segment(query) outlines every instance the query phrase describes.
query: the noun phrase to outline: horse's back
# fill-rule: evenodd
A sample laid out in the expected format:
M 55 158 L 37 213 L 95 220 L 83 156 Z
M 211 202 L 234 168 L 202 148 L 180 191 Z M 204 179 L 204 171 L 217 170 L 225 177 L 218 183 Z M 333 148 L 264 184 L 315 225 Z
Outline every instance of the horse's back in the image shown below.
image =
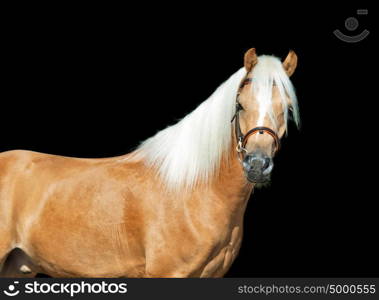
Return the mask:
M 22 229 L 18 224 L 26 219 L 29 219 L 38 212 L 38 208 L 43 198 L 44 191 L 50 187 L 54 182 L 57 182 L 71 171 L 72 174 L 77 171 L 75 167 L 69 167 L 74 159 L 24 150 L 13 150 L 0 153 L 0 228 L 6 228 L 17 234 L 13 234 L 14 244 L 17 244 L 19 238 L 18 234 L 22 234 Z
M 37 263 L 54 275 L 53 266 L 65 266 L 67 276 L 83 276 L 96 274 L 122 276 L 128 268 L 134 269 L 137 277 L 144 263 L 138 259 L 127 262 L 120 260 L 127 254 L 138 257 L 144 251 L 141 247 L 139 228 L 128 232 L 128 228 L 141 224 L 141 211 L 137 201 L 133 201 L 134 196 L 127 184 L 127 179 L 132 177 L 133 168 L 127 168 L 120 158 L 98 159 L 83 159 L 58 156 L 28 151 L 19 150 L 0 153 L 0 201 L 1 213 L 9 219 L 6 227 L 11 228 L 13 247 L 19 247 L 31 256 L 45 257 Z M 113 261 L 114 268 L 110 268 L 107 260 Z M 80 269 L 86 269 L 88 273 L 79 273 Z M 88 266 L 87 261 L 91 261 L 93 266 Z
M 28 151 L 14 150 L 0 153 L 0 275 L 4 275 L 2 266 L 6 258 L 13 248 L 14 249 L 17 245 L 17 238 L 15 234 L 16 228 L 14 220 L 15 210 L 17 208 L 14 204 L 14 185 L 17 179 L 16 179 L 19 173 L 18 171 L 22 170 L 24 165 L 23 161 L 27 161 L 30 154 Z
M 22 171 L 23 167 L 23 162 L 29 154 L 27 151 L 17 150 L 13 150 L 0 153 L 0 227 L 3 231 L 11 226 L 11 222 L 13 214 L 13 196 L 12 198 L 13 190 L 13 186 L 17 177 L 19 173 L 18 171 Z

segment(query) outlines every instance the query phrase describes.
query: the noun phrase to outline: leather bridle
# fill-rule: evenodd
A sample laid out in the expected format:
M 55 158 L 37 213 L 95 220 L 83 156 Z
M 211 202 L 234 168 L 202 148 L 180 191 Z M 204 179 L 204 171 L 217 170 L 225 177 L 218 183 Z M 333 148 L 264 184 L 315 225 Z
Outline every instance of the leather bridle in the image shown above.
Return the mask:
M 239 118 L 239 112 L 244 109 L 239 102 L 239 98 L 242 88 L 246 85 L 252 82 L 252 78 L 246 78 L 242 81 L 239 87 L 236 98 L 236 110 L 231 122 L 235 121 L 235 135 L 237 140 L 237 144 L 236 149 L 239 155 L 239 158 L 242 160 L 244 156 L 244 153 L 247 153 L 247 149 L 245 147 L 248 141 L 249 137 L 255 134 L 263 134 L 265 133 L 270 135 L 274 139 L 275 147 L 275 152 L 279 151 L 280 145 L 280 140 L 276 132 L 270 128 L 262 126 L 256 127 L 251 129 L 245 134 L 243 134 L 240 127 Z

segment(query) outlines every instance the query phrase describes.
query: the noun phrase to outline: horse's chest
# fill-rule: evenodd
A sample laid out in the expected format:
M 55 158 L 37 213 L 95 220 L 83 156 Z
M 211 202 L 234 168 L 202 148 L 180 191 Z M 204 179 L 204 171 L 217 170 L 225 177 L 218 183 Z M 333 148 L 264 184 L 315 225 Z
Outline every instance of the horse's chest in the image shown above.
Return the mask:
M 200 277 L 220 277 L 224 275 L 229 269 L 234 260 L 238 253 L 241 244 L 242 236 L 242 230 L 241 226 L 235 226 L 231 231 L 229 238 L 223 241 L 219 247 L 215 247 L 213 255 L 207 261 L 201 271 Z

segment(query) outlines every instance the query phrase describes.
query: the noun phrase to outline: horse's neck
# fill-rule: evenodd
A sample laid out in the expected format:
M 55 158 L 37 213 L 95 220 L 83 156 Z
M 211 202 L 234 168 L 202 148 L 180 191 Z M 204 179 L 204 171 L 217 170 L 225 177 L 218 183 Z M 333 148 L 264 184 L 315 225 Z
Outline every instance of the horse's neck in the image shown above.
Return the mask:
M 253 189 L 253 185 L 247 181 L 243 171 L 241 163 L 238 159 L 236 150 L 233 144 L 229 153 L 229 159 L 223 159 L 218 174 L 214 179 L 212 185 L 212 189 L 220 198 L 224 203 L 231 211 L 236 210 L 244 209 L 247 201 Z
M 136 194 L 143 196 L 147 194 L 155 194 L 154 200 L 149 205 L 158 210 L 162 208 L 168 209 L 174 213 L 181 213 L 184 206 L 190 208 L 193 216 L 200 214 L 204 214 L 204 216 L 217 215 L 221 215 L 226 218 L 233 217 L 242 216 L 252 189 L 253 185 L 247 181 L 243 171 L 241 163 L 238 159 L 234 142 L 232 142 L 228 152 L 226 152 L 217 171 L 209 182 L 195 186 L 193 189 L 189 190 L 184 189 L 178 192 L 170 193 L 166 193 L 164 187 L 166 183 L 157 176 L 157 169 L 148 167 L 141 161 L 126 160 L 128 163 L 128 170 L 134 169 L 138 179 L 142 175 L 145 179 L 142 185 L 134 184 L 132 190 L 136 189 Z M 233 134 L 233 141 L 236 139 Z

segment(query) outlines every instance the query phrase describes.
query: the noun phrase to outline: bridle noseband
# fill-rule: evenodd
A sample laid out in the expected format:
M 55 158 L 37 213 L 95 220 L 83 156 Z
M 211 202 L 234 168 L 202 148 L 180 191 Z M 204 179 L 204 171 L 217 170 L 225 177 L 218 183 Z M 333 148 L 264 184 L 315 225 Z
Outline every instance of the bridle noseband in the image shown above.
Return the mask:
M 274 139 L 275 147 L 275 152 L 279 151 L 280 145 L 280 140 L 276 132 L 270 128 L 262 126 L 256 127 L 251 129 L 245 134 L 243 134 L 240 127 L 239 118 L 239 113 L 243 108 L 238 100 L 242 88 L 247 84 L 252 83 L 252 78 L 245 78 L 240 85 L 237 93 L 236 100 L 236 110 L 231 122 L 235 121 L 235 135 L 237 140 L 237 144 L 236 149 L 239 155 L 240 160 L 242 160 L 244 156 L 244 153 L 247 153 L 247 149 L 245 147 L 248 141 L 249 137 L 257 133 L 262 134 L 266 133 L 270 135 Z

